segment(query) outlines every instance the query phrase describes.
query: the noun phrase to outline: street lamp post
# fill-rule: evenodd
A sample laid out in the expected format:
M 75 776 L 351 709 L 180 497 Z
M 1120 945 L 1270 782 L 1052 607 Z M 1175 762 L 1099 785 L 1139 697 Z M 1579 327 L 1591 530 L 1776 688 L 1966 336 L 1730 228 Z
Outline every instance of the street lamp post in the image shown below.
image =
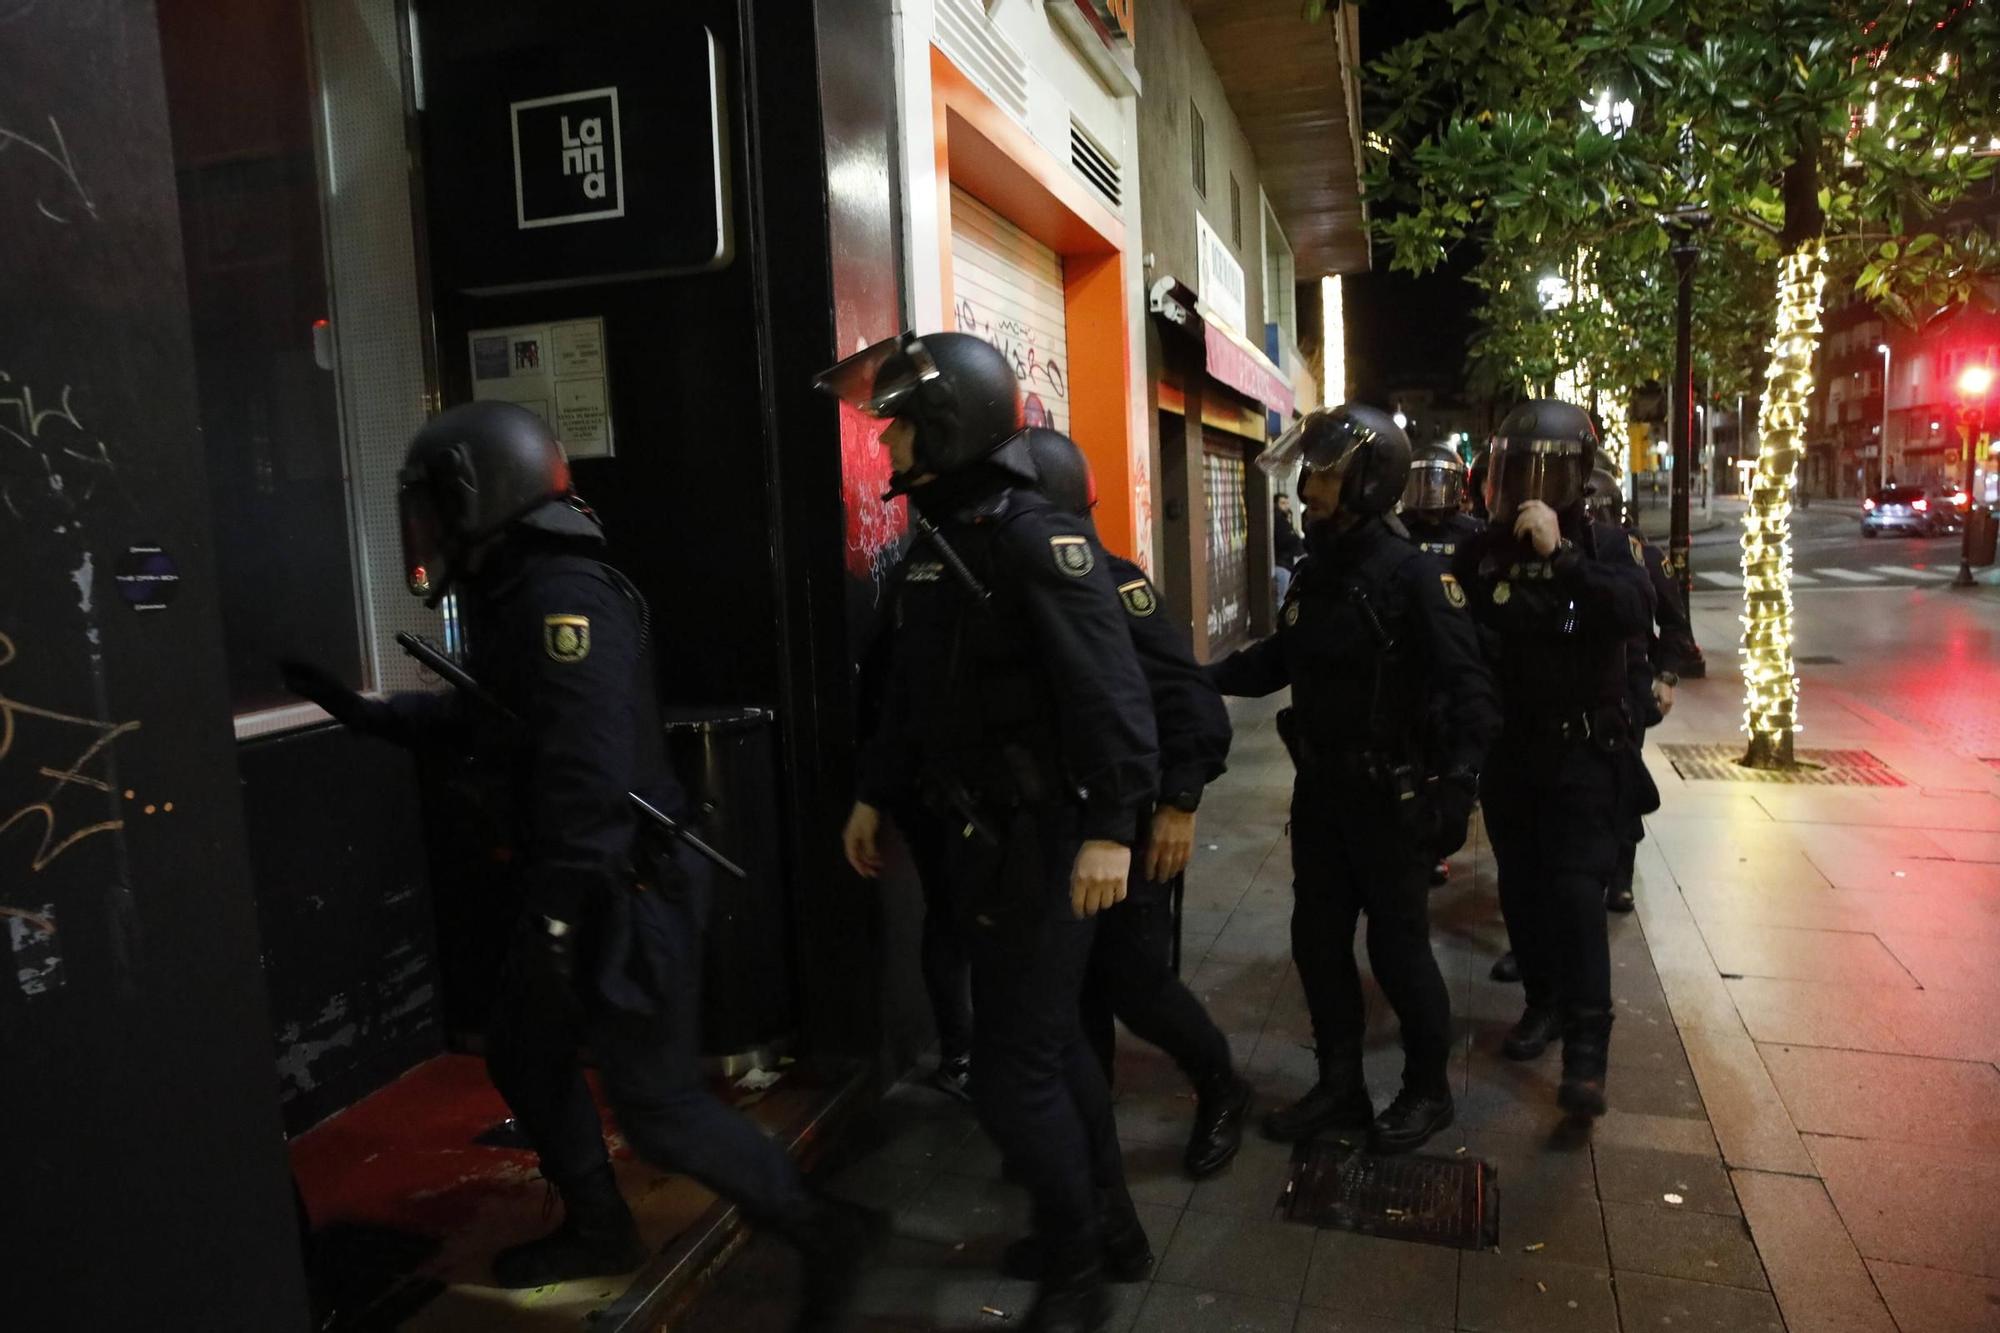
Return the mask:
M 1976 510 L 1973 497 L 1977 481 L 1977 446 L 1984 420 L 1986 401 L 1995 381 L 1995 371 L 1988 365 L 1971 365 L 1962 370 L 1958 383 L 1960 398 L 1959 423 L 1962 441 L 1965 481 L 1966 514 L 1961 524 L 1961 565 L 1953 583 L 1953 587 L 1968 588 L 1977 586 L 1971 570 L 1973 533 Z
M 1670 430 L 1672 457 L 1670 530 L 1668 560 L 1685 604 L 1691 604 L 1692 582 L 1691 566 L 1690 471 L 1694 415 L 1692 349 L 1692 307 L 1694 267 L 1701 254 L 1700 233 L 1710 223 L 1705 208 L 1680 208 L 1666 218 L 1677 276 L 1675 365 Z
M 1878 445 L 1878 489 L 1886 488 L 1886 467 L 1889 438 L 1889 400 L 1892 354 L 1890 346 L 1885 342 L 1878 345 L 1878 351 L 1882 357 L 1884 368 L 1882 390 L 1881 424 Z

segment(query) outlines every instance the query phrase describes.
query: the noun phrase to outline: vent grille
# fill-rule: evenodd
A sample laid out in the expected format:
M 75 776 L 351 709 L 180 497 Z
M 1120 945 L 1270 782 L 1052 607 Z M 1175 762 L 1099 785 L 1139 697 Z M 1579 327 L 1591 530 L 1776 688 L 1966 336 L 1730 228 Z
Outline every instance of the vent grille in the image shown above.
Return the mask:
M 987 95 L 1019 120 L 1026 122 L 1028 104 L 1026 59 L 1020 50 L 991 22 L 980 0 L 938 0 L 935 12 L 934 40 L 939 48 Z
M 1118 162 L 1072 117 L 1070 131 L 1071 155 L 1072 166 L 1097 192 L 1114 205 L 1121 204 L 1122 178 Z

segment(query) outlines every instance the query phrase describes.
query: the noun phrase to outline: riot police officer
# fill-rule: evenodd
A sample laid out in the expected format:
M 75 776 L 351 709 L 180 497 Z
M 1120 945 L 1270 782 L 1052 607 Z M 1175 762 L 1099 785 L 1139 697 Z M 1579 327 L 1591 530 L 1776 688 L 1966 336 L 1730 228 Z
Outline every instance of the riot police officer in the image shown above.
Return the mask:
M 913 795 L 948 819 L 945 877 L 965 922 L 975 1007 L 972 1095 L 982 1122 L 1031 1194 L 1044 1272 L 1027 1328 L 1097 1330 L 1110 1316 L 1104 1281 L 1107 1256 L 1122 1273 L 1150 1267 L 1150 1249 L 1128 1192 L 1106 1082 L 1080 1031 L 1079 994 L 1099 912 L 1125 897 L 1136 830 L 1153 807 L 1158 759 L 1151 702 L 1114 581 L 1086 525 L 1035 493 L 1016 376 L 995 347 L 969 335 L 945 333 L 887 339 L 820 376 L 819 386 L 891 424 L 883 435 L 895 465 L 894 490 L 909 495 L 917 534 L 897 582 L 884 713 L 860 755 L 857 801 L 842 840 L 859 874 L 879 873 L 879 811 Z
M 1642 558 L 1624 532 L 1588 520 L 1584 492 L 1599 446 L 1589 415 L 1571 404 L 1541 399 L 1523 404 L 1507 415 L 1493 444 L 1487 483 L 1488 529 L 1461 546 L 1454 565 L 1479 620 L 1495 642 L 1505 727 L 1488 760 L 1481 799 L 1498 866 L 1501 905 L 1526 992 L 1527 1008 L 1505 1041 L 1505 1053 L 1516 1060 L 1537 1058 L 1559 1034 L 1564 1042 L 1560 1105 L 1583 1116 L 1602 1114 L 1612 1008 L 1604 894 L 1619 857 L 1619 826 L 1628 802 L 1634 727 L 1628 704 L 1628 644 L 1647 629 L 1649 614 Z
M 1252 1090 L 1236 1073 L 1228 1040 L 1171 967 L 1170 944 L 1174 927 L 1170 885 L 1185 869 L 1193 849 L 1196 815 L 1204 788 L 1223 773 L 1233 730 L 1223 701 L 1194 658 L 1188 632 L 1163 612 L 1157 591 L 1139 565 L 1108 551 L 1106 556 L 1153 701 L 1160 751 L 1160 799 L 1141 835 L 1127 899 L 1101 916 L 1084 988 L 1084 1028 L 1109 1079 L 1117 1019 L 1140 1038 L 1168 1053 L 1196 1091 L 1196 1115 L 1182 1162 L 1197 1180 L 1221 1171 L 1237 1154 Z M 1059 432 L 1032 427 L 1026 435 L 1041 495 L 1088 524 L 1097 498 L 1087 461 L 1075 443 Z
M 1660 723 L 1672 709 L 1681 665 L 1700 652 L 1694 645 L 1690 620 L 1677 587 L 1665 570 L 1665 555 L 1656 544 L 1646 541 L 1630 518 L 1619 481 L 1602 467 L 1592 474 L 1585 506 L 1593 523 L 1626 533 L 1643 558 L 1649 582 L 1649 617 L 1646 633 L 1628 644 L 1628 703 L 1635 724 L 1633 758 L 1641 770 L 1631 775 L 1628 806 L 1622 826 L 1620 856 L 1606 895 L 1607 911 L 1627 914 L 1634 909 L 1633 884 L 1637 844 L 1645 837 L 1642 816 L 1657 807 L 1658 790 L 1635 753 L 1643 746 L 1645 731 Z
M 651 623 L 642 595 L 601 557 L 604 538 L 596 515 L 573 494 L 565 454 L 540 418 L 518 405 L 485 401 L 449 409 L 420 430 L 407 452 L 400 493 L 408 587 L 435 606 L 448 590 L 458 597 L 472 674 L 489 698 L 414 693 L 366 700 L 311 665 L 286 663 L 288 684 L 350 727 L 405 743 L 464 746 L 504 782 L 502 821 L 513 833 L 517 917 L 488 1034 L 488 1070 L 566 1207 L 559 1230 L 498 1255 L 494 1274 L 502 1287 L 526 1287 L 635 1269 L 646 1253 L 611 1171 L 601 1121 L 578 1057 L 587 1042 L 623 1134 L 636 1153 L 663 1170 L 690 1175 L 796 1245 L 806 1261 L 801 1329 L 830 1326 L 848 1299 L 871 1220 L 810 1192 L 789 1157 L 753 1124 L 712 1097 L 698 1064 L 701 935 L 710 891 L 706 865 L 637 827 L 631 792 L 674 814 L 683 797 L 667 766 L 653 683 Z
M 1352 404 L 1311 413 L 1273 450 L 1266 466 L 1277 475 L 1300 462 L 1309 554 L 1284 606 L 1277 634 L 1212 666 L 1212 677 L 1223 693 L 1262 697 L 1290 685 L 1293 707 L 1279 719 L 1298 769 L 1290 822 L 1294 873 L 1293 954 L 1310 1012 L 1320 1067 L 1318 1082 L 1299 1102 L 1266 1118 L 1265 1132 L 1281 1140 L 1305 1140 L 1327 1130 L 1369 1130 L 1376 1151 L 1412 1150 L 1451 1122 L 1454 1110 L 1446 1072 L 1452 1038 L 1448 994 L 1430 947 L 1426 881 L 1431 864 L 1464 844 L 1482 754 L 1499 725 L 1492 681 L 1482 661 L 1462 589 L 1441 563 L 1414 548 L 1390 512 L 1404 490 L 1411 452 L 1405 435 L 1384 412 Z M 1354 929 L 1365 912 L 1370 966 L 1401 1022 L 1405 1061 L 1401 1092 L 1377 1116 L 1363 1076 L 1364 998 L 1353 950 Z M 1435 712 L 1448 719 L 1442 730 L 1427 725 Z
M 1399 518 L 1418 548 L 1449 563 L 1460 542 L 1481 530 L 1485 523 L 1463 509 L 1469 470 L 1455 448 L 1436 443 L 1415 452 L 1402 498 Z

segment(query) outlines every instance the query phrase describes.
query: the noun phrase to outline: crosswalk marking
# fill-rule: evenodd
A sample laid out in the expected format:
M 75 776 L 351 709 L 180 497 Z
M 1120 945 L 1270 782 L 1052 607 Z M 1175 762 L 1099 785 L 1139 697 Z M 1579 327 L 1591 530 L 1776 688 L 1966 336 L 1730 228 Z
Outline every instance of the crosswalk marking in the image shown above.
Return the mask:
M 1951 573 L 1913 567 L 1892 566 L 1885 565 L 1872 567 L 1873 571 L 1891 577 L 1925 579 L 1933 578 L 1946 579 L 1952 577 Z
M 1698 577 L 1720 587 L 1739 589 L 1744 586 L 1744 580 L 1738 575 L 1720 572 L 1704 572 Z
M 1819 581 L 1814 575 L 1795 571 L 1791 576 L 1791 582 L 1793 586 L 1815 586 Z
M 1949 580 L 1955 576 L 1951 570 L 1911 566 L 1879 565 L 1864 571 L 1834 568 L 1820 568 L 1810 573 L 1795 571 L 1790 578 L 1792 586 L 1803 589 L 1820 586 L 1825 579 L 1836 580 L 1842 584 L 1880 586 L 1886 581 L 1906 583 Z M 1738 574 L 1720 571 L 1704 571 L 1695 575 L 1696 584 L 1713 589 L 1741 590 L 1745 580 Z
M 1876 573 L 1860 571 L 1828 568 L 1817 571 L 1825 576 L 1853 583 L 1875 584 L 1882 582 L 1882 576 Z

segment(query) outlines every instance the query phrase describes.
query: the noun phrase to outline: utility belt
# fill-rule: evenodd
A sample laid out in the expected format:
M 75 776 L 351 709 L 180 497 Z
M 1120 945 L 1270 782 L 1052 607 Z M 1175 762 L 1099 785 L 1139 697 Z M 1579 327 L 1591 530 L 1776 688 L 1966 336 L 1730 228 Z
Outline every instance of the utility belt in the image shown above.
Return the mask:
M 1292 708 L 1279 711 L 1275 726 L 1301 778 L 1366 786 L 1402 800 L 1414 797 L 1423 781 L 1425 768 L 1416 759 L 1392 754 L 1382 749 L 1330 744 L 1307 734 Z
M 1634 733 L 1628 707 L 1623 701 L 1585 710 L 1510 715 L 1505 718 L 1504 734 L 1519 741 L 1545 745 L 1559 745 L 1589 742 L 1606 751 L 1616 750 L 1629 743 Z
M 926 764 L 917 776 L 916 791 L 921 802 L 935 814 L 958 821 L 990 844 L 998 844 L 1007 812 L 1075 794 L 1057 775 L 1057 766 L 1036 754 L 1026 745 L 1011 743 L 995 749 L 960 754 Z

